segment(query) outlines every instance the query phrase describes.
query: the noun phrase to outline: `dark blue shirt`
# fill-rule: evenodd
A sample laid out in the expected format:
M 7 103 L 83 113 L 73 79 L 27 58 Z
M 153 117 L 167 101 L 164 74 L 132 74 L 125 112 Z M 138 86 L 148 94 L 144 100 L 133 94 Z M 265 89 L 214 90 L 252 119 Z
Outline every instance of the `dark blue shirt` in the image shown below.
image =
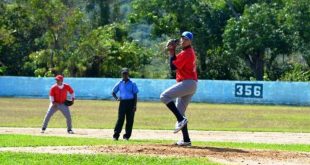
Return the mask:
M 116 94 L 118 92 L 120 92 L 119 96 L 120 100 L 127 100 L 132 99 L 134 98 L 134 94 L 137 94 L 139 91 L 135 83 L 130 80 L 129 79 L 126 83 L 123 79 L 122 81 L 118 82 L 114 87 L 112 91 Z

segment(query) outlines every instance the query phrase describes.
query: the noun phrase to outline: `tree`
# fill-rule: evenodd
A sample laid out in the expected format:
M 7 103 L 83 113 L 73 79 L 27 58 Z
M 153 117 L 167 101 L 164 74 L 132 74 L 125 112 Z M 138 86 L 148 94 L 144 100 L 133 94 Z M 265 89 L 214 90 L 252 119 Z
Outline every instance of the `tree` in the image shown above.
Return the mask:
M 112 24 L 97 28 L 84 37 L 79 44 L 78 49 L 74 53 L 74 55 L 70 58 L 69 67 L 76 67 L 75 63 L 81 64 L 74 70 L 77 70 L 79 74 L 76 76 L 80 76 L 95 77 L 99 76 L 110 77 L 119 77 L 119 72 L 122 67 L 127 67 L 131 69 L 131 75 L 135 77 L 141 77 L 142 66 L 148 64 L 150 60 L 149 56 L 147 51 L 141 48 L 138 44 L 133 41 L 128 41 L 127 36 L 126 26 L 122 24 Z
M 291 69 L 286 72 L 281 76 L 281 80 L 284 81 L 309 81 L 310 79 L 310 72 L 308 68 L 306 70 L 302 65 L 298 64 L 293 64 L 292 66 L 291 64 Z
M 12 35 L 13 31 L 12 30 L 8 30 L 5 26 L 3 20 L 6 19 L 2 16 L 5 14 L 5 8 L 4 3 L 3 5 L 1 1 L 0 6 L 0 75 L 2 75 L 6 72 L 7 68 L 3 62 L 2 62 L 4 59 L 2 51 L 2 49 L 8 46 L 13 43 L 15 39 Z
M 30 17 L 31 13 L 23 4 L 18 4 L 14 3 L 9 5 L 1 5 L 0 13 L 0 29 L 1 33 L 0 46 L 0 59 L 2 67 L 2 74 L 9 75 L 31 75 L 28 70 L 23 69 L 23 63 L 28 60 L 28 55 L 31 51 L 39 49 L 40 45 L 36 43 L 36 38 L 41 34 L 41 30 L 34 20 Z
M 292 37 L 293 41 L 292 40 L 294 50 L 297 51 L 301 52 L 309 67 L 310 67 L 310 13 L 310 8 L 309 1 L 305 0 L 294 1 L 292 0 L 287 0 L 285 4 L 285 8 L 281 11 L 281 24 Z
M 207 49 L 214 48 L 221 44 L 221 31 L 222 31 L 228 16 L 220 8 L 219 10 L 211 8 L 211 6 L 206 2 L 196 0 L 192 1 L 183 0 L 179 1 L 166 0 L 162 1 L 158 0 L 149 1 L 143 0 L 135 0 L 132 4 L 133 12 L 130 17 L 131 23 L 139 23 L 144 22 L 152 26 L 152 32 L 153 39 L 166 35 L 170 36 L 172 38 L 180 37 L 181 33 L 186 30 L 194 32 L 194 45 L 197 49 L 196 48 L 198 59 L 198 70 L 200 78 L 206 78 L 207 67 L 206 64 L 206 55 Z
M 127 4 L 131 1 L 127 0 L 87 0 L 85 8 L 86 12 L 89 17 L 94 28 L 96 28 L 100 26 L 104 26 L 115 22 L 119 22 L 124 21 L 121 19 L 124 19 L 123 13 L 121 13 L 120 8 L 122 4 Z
M 225 49 L 229 55 L 234 56 L 239 56 L 240 58 L 245 60 L 252 70 L 255 76 L 256 80 L 263 80 L 264 72 L 264 63 L 267 63 L 267 65 L 271 65 L 275 58 L 280 54 L 289 54 L 292 48 L 290 36 L 285 34 L 284 30 L 279 25 L 277 19 L 277 14 L 278 12 L 276 4 L 272 6 L 265 3 L 255 4 L 245 8 L 245 11 L 240 19 L 233 18 L 229 20 L 224 32 L 223 36 L 224 40 L 224 45 Z
M 254 76 L 257 80 L 278 80 L 296 76 L 310 68 L 310 7 L 307 0 L 296 1 L 292 0 L 223 0 L 219 1 L 211 0 L 182 0 L 178 1 L 166 0 L 115 0 L 45 0 L 14 0 L 14 1 L 0 1 L 0 75 L 50 76 L 61 73 L 67 76 L 106 77 L 119 77 L 118 71 L 122 67 L 130 67 L 134 77 L 166 78 L 169 72 L 164 47 L 166 40 L 179 37 L 184 30 L 192 31 L 194 35 L 194 41 L 193 45 L 196 51 L 199 78 L 233 80 L 231 79 L 245 80 L 250 79 Z M 296 67 L 296 63 L 302 64 L 302 69 Z M 127 7 L 130 3 L 132 8 Z M 132 13 L 127 16 L 128 12 Z
M 37 38 L 37 42 L 41 43 L 45 47 L 38 51 L 34 51 L 29 55 L 30 61 L 25 64 L 25 68 L 32 68 L 36 76 L 50 76 L 61 73 L 67 68 L 66 62 L 71 56 L 73 51 L 77 48 L 80 37 L 84 35 L 89 29 L 83 13 L 79 10 L 75 8 L 68 8 L 59 0 L 42 1 L 38 0 L 31 0 L 32 2 L 29 8 L 31 8 L 34 14 L 33 17 L 38 23 L 41 28 L 44 31 L 40 38 Z
M 195 12 L 196 19 L 190 24 L 196 28 L 193 28 L 196 34 L 194 41 L 197 51 L 199 59 L 198 61 L 200 66 L 199 67 L 199 78 L 218 79 L 232 79 L 236 76 L 233 73 L 235 72 L 236 64 L 233 59 L 223 54 L 222 41 L 222 34 L 226 25 L 227 20 L 232 16 L 228 8 L 228 7 L 225 3 L 217 2 L 217 4 L 200 3 Z

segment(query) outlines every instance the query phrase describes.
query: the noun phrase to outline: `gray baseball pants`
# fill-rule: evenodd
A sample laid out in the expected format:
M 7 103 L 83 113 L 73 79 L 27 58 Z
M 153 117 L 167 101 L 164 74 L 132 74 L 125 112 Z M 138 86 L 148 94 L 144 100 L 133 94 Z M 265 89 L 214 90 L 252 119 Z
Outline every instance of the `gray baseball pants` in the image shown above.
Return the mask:
M 167 104 L 176 99 L 176 106 L 177 108 L 183 116 L 184 116 L 186 109 L 189 103 L 197 88 L 197 81 L 193 80 L 184 80 L 180 82 L 179 82 L 162 92 L 160 96 L 160 100 L 164 103 Z
M 42 128 L 46 129 L 49 121 L 50 119 L 57 110 L 59 109 L 65 117 L 66 119 L 67 126 L 67 130 L 71 130 L 72 128 L 71 114 L 68 106 L 67 106 L 63 104 L 58 104 L 57 106 L 53 106 L 51 103 L 50 105 L 47 112 L 43 122 L 43 124 Z

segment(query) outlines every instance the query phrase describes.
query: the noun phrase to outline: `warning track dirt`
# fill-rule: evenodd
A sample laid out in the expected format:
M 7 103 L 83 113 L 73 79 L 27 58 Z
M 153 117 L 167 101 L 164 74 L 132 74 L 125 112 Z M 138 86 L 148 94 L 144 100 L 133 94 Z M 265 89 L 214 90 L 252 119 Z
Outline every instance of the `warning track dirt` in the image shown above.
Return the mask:
M 261 143 L 284 144 L 310 144 L 310 133 L 292 133 L 270 132 L 248 132 L 226 131 L 197 131 L 191 130 L 189 131 L 192 141 L 206 141 L 229 142 L 242 142 Z M 48 128 L 44 134 L 40 134 L 40 128 L 18 128 L 4 127 L 0 127 L 0 134 L 21 134 L 51 136 L 79 137 L 96 138 L 111 138 L 112 140 L 113 130 L 111 129 L 74 129 L 75 134 L 71 135 L 67 134 L 66 129 L 64 128 Z M 181 133 L 173 134 L 172 130 L 134 130 L 131 139 L 139 139 L 162 140 L 177 140 L 181 138 Z

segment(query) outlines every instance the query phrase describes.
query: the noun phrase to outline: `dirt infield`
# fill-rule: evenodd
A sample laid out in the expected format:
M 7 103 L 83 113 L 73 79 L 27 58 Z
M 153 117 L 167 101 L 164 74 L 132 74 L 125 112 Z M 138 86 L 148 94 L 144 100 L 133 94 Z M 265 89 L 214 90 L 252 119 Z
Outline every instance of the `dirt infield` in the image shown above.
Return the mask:
M 171 145 L 109 145 L 107 146 L 74 146 L 66 147 L 62 146 L 48 147 L 12 147 L 0 148 L 0 152 L 6 151 L 17 152 L 45 153 L 58 154 L 124 154 L 128 154 L 158 156 L 166 156 L 189 157 L 206 157 L 211 160 L 217 162 L 227 164 L 280 164 L 297 165 L 304 164 L 302 165 L 310 164 L 310 153 L 298 153 L 294 152 L 274 151 L 252 150 L 246 150 L 225 148 L 207 147 L 199 147 L 195 146 L 191 147 L 179 147 Z
M 104 146 L 70 146 L 26 147 L 6 147 L 0 148 L 0 152 L 8 151 L 15 152 L 47 153 L 62 154 L 103 154 L 107 153 L 114 154 L 130 154 L 157 156 L 197 157 L 206 157 L 212 161 L 227 164 L 263 164 L 304 165 L 310 164 L 310 153 L 278 151 L 260 150 L 250 150 L 226 148 L 191 146 L 193 147 L 180 147 L 172 145 L 106 145 Z M 216 141 L 239 142 L 267 143 L 282 144 L 310 144 L 310 133 L 284 133 L 262 132 L 242 132 L 220 131 L 190 131 L 191 137 L 193 141 Z M 39 128 L 16 128 L 0 127 L 0 134 L 25 134 L 43 136 L 85 137 L 98 138 L 110 138 L 114 131 L 110 129 L 75 129 L 75 134 L 71 135 L 67 134 L 65 128 L 53 128 L 49 129 L 42 135 Z M 182 134 L 173 134 L 172 131 L 160 130 L 134 130 L 132 139 L 146 139 L 169 140 L 176 140 L 180 138 Z
M 310 133 L 290 133 L 268 132 L 250 132 L 216 131 L 197 131 L 191 130 L 189 131 L 192 141 L 207 141 L 230 142 L 244 142 L 263 143 L 286 144 L 310 144 Z M 75 133 L 76 134 L 70 135 L 66 134 L 66 129 L 62 128 L 50 128 L 43 134 L 40 133 L 40 128 L 18 128 L 4 127 L 0 127 L 0 134 L 22 134 L 50 136 L 60 136 L 81 137 L 104 138 L 112 138 L 113 130 L 111 129 L 74 129 Z M 169 130 L 135 130 L 134 128 L 133 132 L 132 139 L 140 139 L 173 140 L 177 140 L 182 137 L 180 133 L 174 134 Z

